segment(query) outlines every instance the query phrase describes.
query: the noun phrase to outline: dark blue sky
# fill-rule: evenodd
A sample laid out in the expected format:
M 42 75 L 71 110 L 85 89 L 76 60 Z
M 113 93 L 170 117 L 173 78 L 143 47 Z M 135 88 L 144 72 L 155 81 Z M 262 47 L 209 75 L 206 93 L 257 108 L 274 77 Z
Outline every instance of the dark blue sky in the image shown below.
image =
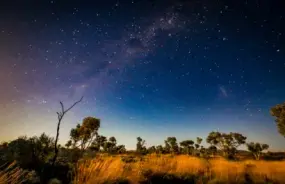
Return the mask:
M 51 135 L 55 134 L 56 112 L 59 108 L 58 100 L 63 100 L 67 106 L 84 95 L 84 102 L 75 108 L 66 116 L 61 133 L 61 142 L 68 140 L 69 130 L 86 116 L 96 116 L 102 120 L 101 133 L 107 136 L 116 136 L 119 142 L 125 143 L 128 148 L 134 148 L 137 135 L 143 137 L 149 145 L 162 143 L 167 136 L 175 136 L 180 140 L 200 136 L 204 138 L 212 130 L 241 132 L 253 141 L 262 141 L 271 145 L 272 149 L 284 148 L 284 140 L 277 132 L 274 122 L 269 113 L 270 107 L 285 101 L 285 86 L 283 80 L 285 76 L 285 16 L 282 11 L 285 6 L 279 1 L 196 1 L 108 1 L 97 3 L 92 3 L 85 1 L 53 1 L 31 1 L 2 3 L 0 17 L 0 81 L 1 123 L 4 128 L 0 130 L 1 139 L 6 140 L 25 134 L 30 135 L 46 132 Z

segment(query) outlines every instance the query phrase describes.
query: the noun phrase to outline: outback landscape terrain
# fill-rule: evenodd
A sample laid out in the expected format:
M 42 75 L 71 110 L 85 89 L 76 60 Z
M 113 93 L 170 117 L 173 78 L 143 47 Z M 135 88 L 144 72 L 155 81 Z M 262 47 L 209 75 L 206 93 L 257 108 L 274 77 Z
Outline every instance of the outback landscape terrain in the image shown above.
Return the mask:
M 1 0 L 0 5 L 0 184 L 264 184 L 285 184 L 285 2 L 280 0 L 97 0 L 90 1 L 78 0 Z
M 130 151 L 126 150 L 124 145 L 117 145 L 115 137 L 106 137 L 99 134 L 100 119 L 89 117 L 84 118 L 82 124 L 78 124 L 75 128 L 70 131 L 70 140 L 63 146 L 57 144 L 60 123 L 66 113 L 83 99 L 82 98 L 66 110 L 65 110 L 62 102 L 62 111 L 58 112 L 57 137 L 55 138 L 43 134 L 38 137 L 29 137 L 23 136 L 10 142 L 5 142 L 1 144 L 0 151 L 1 160 L 0 183 L 68 183 L 89 184 L 118 183 L 238 183 L 284 183 L 285 179 L 285 153 L 280 153 L 265 151 L 269 149 L 269 145 L 260 143 L 256 143 L 247 141 L 247 137 L 239 133 L 229 132 L 231 133 L 211 132 L 205 140 L 199 137 L 195 140 L 186 140 L 178 142 L 176 137 L 169 137 L 164 141 L 164 145 L 153 146 L 146 148 L 145 141 L 141 137 L 137 137 L 137 143 L 136 150 Z M 280 134 L 285 135 L 284 127 L 285 103 L 271 108 L 271 115 L 275 117 L 276 124 Z M 246 145 L 247 150 L 237 150 L 242 145 Z M 200 146 L 203 141 L 207 141 L 208 147 Z

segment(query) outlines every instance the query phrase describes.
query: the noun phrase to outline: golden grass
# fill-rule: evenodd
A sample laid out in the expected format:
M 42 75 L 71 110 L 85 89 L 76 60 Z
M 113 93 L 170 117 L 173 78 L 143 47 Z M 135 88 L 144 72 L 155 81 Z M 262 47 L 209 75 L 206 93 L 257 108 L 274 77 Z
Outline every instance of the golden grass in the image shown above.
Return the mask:
M 24 175 L 27 173 L 21 169 L 17 167 L 15 162 L 11 164 L 3 170 L 2 171 L 0 167 L 0 184 L 19 184 L 24 182 L 25 180 Z
M 271 181 L 275 183 L 285 183 L 285 161 L 248 161 L 234 162 L 221 159 L 206 160 L 184 155 L 178 156 L 164 155 L 160 156 L 154 155 L 149 155 L 144 157 L 144 159 L 136 162 L 126 163 L 122 160 L 120 156 L 104 156 L 91 160 L 86 160 L 78 164 L 75 175 L 74 182 L 78 184 L 89 184 L 94 183 L 98 184 L 121 179 L 127 179 L 131 183 L 138 183 L 146 179 L 146 173 L 154 174 L 158 173 L 181 176 L 185 175 L 194 176 L 201 180 L 195 180 L 199 183 L 243 183 L 249 179 L 255 183 L 266 183 L 266 181 Z

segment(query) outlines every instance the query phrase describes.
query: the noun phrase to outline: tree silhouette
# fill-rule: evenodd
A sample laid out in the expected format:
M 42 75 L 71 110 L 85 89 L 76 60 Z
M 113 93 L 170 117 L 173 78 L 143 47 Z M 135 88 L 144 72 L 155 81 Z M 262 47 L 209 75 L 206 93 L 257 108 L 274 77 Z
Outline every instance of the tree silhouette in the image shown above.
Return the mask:
M 202 143 L 203 139 L 199 137 L 197 137 L 196 140 L 197 144 L 201 145 L 200 144 Z
M 209 155 L 209 150 L 205 148 L 202 146 L 201 146 L 198 153 L 198 156 L 204 157 L 208 157 Z
M 112 144 L 116 145 L 117 141 L 115 137 L 113 136 L 109 138 L 109 140 Z
M 90 148 L 95 151 L 100 151 L 102 147 L 103 151 L 107 151 L 105 147 L 106 141 L 107 143 L 107 139 L 106 137 L 101 135 L 97 135 L 97 136 L 93 142 L 91 144 Z
M 162 154 L 164 150 L 162 145 L 158 145 L 157 147 L 156 145 L 156 153 L 158 154 Z
M 126 151 L 125 145 L 118 145 L 116 148 L 116 153 L 121 154 L 125 153 Z
M 247 145 L 247 149 L 253 154 L 256 160 L 259 160 L 262 153 L 262 151 L 266 150 L 270 147 L 268 146 L 270 145 L 257 143 L 252 142 L 245 144 Z
M 40 173 L 40 168 L 46 163 L 50 161 L 53 157 L 54 151 L 53 153 L 54 147 L 54 139 L 48 136 L 44 133 L 39 136 L 39 137 L 35 136 L 29 138 L 25 136 L 22 136 L 12 141 L 6 145 L 5 151 L 2 156 L 0 160 L 2 160 L 2 159 L 6 162 L 10 163 L 14 161 L 15 160 L 19 164 L 21 168 L 35 170 Z
M 98 119 L 94 117 L 87 117 L 83 119 L 82 125 L 78 124 L 76 127 L 76 128 L 71 129 L 70 134 L 70 139 L 72 143 L 73 148 L 77 148 L 78 147 L 83 151 L 87 149 L 96 139 L 98 134 L 98 130 L 100 126 L 100 119 Z
M 66 148 L 70 148 L 72 146 L 72 142 L 73 141 L 69 140 L 68 141 L 65 145 Z
M 193 147 L 194 141 L 190 140 L 185 140 L 181 142 L 180 141 L 180 145 L 182 148 L 182 153 L 187 154 L 193 154 L 194 146 Z
M 98 143 L 99 149 L 100 147 L 104 148 L 105 143 L 107 142 L 107 138 L 105 136 L 99 135 L 98 135 L 96 139 L 97 145 Z
M 281 135 L 285 137 L 285 101 L 283 104 L 279 104 L 273 107 L 272 107 L 270 111 L 271 115 L 275 117 L 275 121 L 277 125 L 278 130 Z
M 106 141 L 108 142 L 105 142 L 104 147 L 104 152 L 111 153 L 112 153 L 113 145 L 110 141 Z
M 222 150 L 224 156 L 229 158 L 229 156 L 234 156 L 236 153 L 237 149 L 240 145 L 245 144 L 246 138 L 246 137 L 239 133 L 235 133 L 231 132 L 229 134 L 225 133 L 215 132 L 210 132 L 206 140 L 209 144 L 216 146 L 220 149 Z
M 168 141 L 166 139 L 164 142 L 165 144 L 164 149 L 164 153 L 170 153 L 171 151 L 171 147 Z
M 173 153 L 177 153 L 179 152 L 179 148 L 178 146 L 176 137 L 168 137 L 166 141 L 165 142 L 167 148 L 170 153 L 175 154 Z
M 55 142 L 54 147 L 54 156 L 52 161 L 52 165 L 53 167 L 55 163 L 58 155 L 58 147 L 57 145 L 59 137 L 59 131 L 61 123 L 62 120 L 65 114 L 70 110 L 77 104 L 81 102 L 83 98 L 83 95 L 80 100 L 77 101 L 67 109 L 65 111 L 64 104 L 60 101 L 61 108 L 61 112 L 57 112 L 58 118 L 57 129 Z
M 145 144 L 145 139 L 144 141 L 141 137 L 137 137 L 137 141 L 136 150 L 138 153 L 145 153 L 146 149 Z
M 210 145 L 208 148 L 209 155 L 210 153 L 212 156 L 216 156 L 215 155 L 217 152 L 217 147 L 213 145 Z
M 201 142 L 202 144 L 203 139 L 199 137 L 197 137 L 196 140 L 195 148 L 196 150 L 195 151 L 197 156 L 201 155 L 200 154 L 200 150 L 199 150 Z
M 104 149 L 105 148 L 104 150 L 109 153 L 113 153 L 117 151 L 116 148 L 117 150 L 116 146 L 117 142 L 115 137 L 111 136 L 113 137 L 110 137 L 108 141 L 106 142 L 105 143 Z
M 156 147 L 154 146 L 152 146 L 148 148 L 147 151 L 148 153 L 153 154 L 151 153 L 156 153 Z

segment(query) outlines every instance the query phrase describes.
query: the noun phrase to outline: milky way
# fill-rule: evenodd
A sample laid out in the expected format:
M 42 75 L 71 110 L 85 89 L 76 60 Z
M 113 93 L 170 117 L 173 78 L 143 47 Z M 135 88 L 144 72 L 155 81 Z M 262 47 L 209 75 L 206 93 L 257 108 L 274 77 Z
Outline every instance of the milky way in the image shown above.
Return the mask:
M 272 149 L 284 148 L 284 141 L 278 134 L 273 120 L 268 113 L 270 107 L 285 100 L 285 87 L 281 81 L 285 76 L 285 38 L 285 17 L 280 3 L 267 1 L 242 2 L 220 1 L 216 2 L 208 1 L 111 1 L 99 3 L 70 2 L 66 3 L 54 0 L 40 2 L 35 1 L 23 2 L 17 5 L 4 3 L 0 12 L 0 92 L 0 121 L 4 128 L 0 130 L 1 139 L 8 140 L 24 134 L 33 135 L 45 132 L 54 136 L 56 117 L 60 99 L 68 105 L 84 95 L 84 101 L 70 112 L 65 119 L 61 131 L 61 141 L 63 142 L 68 138 L 69 130 L 86 116 L 95 116 L 102 119 L 101 133 L 107 136 L 114 136 L 129 148 L 134 147 L 137 135 L 143 137 L 149 145 L 162 143 L 166 136 L 175 136 L 179 139 L 200 137 L 204 137 L 213 130 L 242 132 L 252 140 L 261 140 L 272 145 Z

